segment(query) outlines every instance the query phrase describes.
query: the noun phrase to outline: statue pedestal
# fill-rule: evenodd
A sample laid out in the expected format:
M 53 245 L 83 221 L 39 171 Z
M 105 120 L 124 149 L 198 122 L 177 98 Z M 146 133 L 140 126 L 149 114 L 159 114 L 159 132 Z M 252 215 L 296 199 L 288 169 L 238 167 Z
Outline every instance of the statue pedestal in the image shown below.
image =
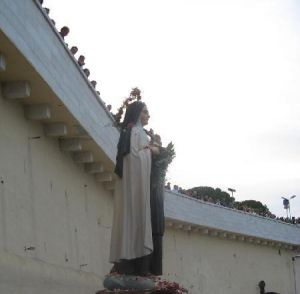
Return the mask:
M 181 294 L 188 293 L 188 290 L 181 286 L 176 282 L 173 281 L 163 280 L 160 278 L 155 279 L 155 277 L 152 279 L 145 277 L 132 276 L 120 275 L 110 275 L 105 278 L 103 285 L 107 289 L 98 291 L 96 294 L 153 294 L 172 293 L 176 293 Z
M 106 290 L 99 291 L 97 294 L 106 293 L 113 293 L 128 294 L 132 293 L 141 294 L 147 294 L 152 292 L 155 288 L 155 282 L 153 279 L 146 277 L 135 276 L 127 275 L 122 275 L 116 274 L 118 275 L 109 275 L 104 279 L 103 286 L 104 286 Z

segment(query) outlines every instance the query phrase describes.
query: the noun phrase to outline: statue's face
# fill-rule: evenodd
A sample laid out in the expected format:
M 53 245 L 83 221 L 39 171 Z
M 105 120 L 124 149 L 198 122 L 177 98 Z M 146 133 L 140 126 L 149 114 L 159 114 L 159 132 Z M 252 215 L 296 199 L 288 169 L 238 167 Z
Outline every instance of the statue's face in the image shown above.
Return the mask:
M 148 106 L 144 106 L 141 112 L 140 117 L 141 122 L 143 126 L 147 125 L 150 117 L 147 107 Z

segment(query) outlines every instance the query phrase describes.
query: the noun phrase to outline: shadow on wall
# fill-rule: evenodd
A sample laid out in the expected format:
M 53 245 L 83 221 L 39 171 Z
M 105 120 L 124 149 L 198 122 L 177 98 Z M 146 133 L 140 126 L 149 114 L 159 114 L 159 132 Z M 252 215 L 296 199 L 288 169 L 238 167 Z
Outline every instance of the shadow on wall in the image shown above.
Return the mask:
M 266 285 L 264 281 L 263 280 L 259 282 L 258 285 L 260 290 L 260 294 L 279 294 L 281 293 L 273 292 L 265 292 L 265 287 Z

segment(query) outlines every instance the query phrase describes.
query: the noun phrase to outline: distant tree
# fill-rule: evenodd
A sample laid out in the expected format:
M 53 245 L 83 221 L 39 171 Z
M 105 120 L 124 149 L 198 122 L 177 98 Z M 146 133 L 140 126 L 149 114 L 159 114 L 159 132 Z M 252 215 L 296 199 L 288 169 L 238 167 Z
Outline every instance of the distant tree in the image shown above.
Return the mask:
M 233 205 L 234 208 L 239 210 L 243 210 L 243 206 L 240 201 L 235 201 Z
M 230 196 L 230 194 L 225 191 L 223 191 L 219 188 L 215 188 L 207 186 L 199 186 L 186 190 L 190 196 L 195 198 L 209 202 L 216 203 L 232 208 L 237 208 L 235 209 L 242 210 L 252 212 L 262 215 L 270 217 L 271 213 L 268 207 L 259 201 L 253 200 L 235 201 L 235 198 Z
M 195 198 L 216 203 L 220 203 L 220 204 L 225 206 L 232 207 L 235 200 L 235 198 L 230 196 L 230 194 L 224 191 L 223 191 L 219 188 L 214 189 L 214 188 L 206 186 L 198 186 L 200 187 L 195 187 L 188 190 L 190 195 Z
M 270 214 L 269 208 L 265 205 L 260 202 L 261 201 L 251 200 L 244 200 L 246 201 L 236 202 L 234 205 L 235 208 L 240 209 L 247 208 L 251 209 L 256 213 L 261 215 L 265 215 Z

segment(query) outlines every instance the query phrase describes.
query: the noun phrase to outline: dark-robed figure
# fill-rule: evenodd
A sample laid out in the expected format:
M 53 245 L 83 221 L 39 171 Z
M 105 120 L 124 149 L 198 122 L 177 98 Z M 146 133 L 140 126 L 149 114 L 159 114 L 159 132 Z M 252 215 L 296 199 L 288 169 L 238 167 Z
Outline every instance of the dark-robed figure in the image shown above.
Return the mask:
M 148 123 L 150 117 L 146 106 L 143 102 L 137 101 L 131 104 L 127 107 L 125 117 L 121 127 L 115 171 L 119 179 L 116 184 L 114 199 L 115 203 L 111 241 L 110 262 L 114 263 L 113 271 L 121 274 L 145 276 L 149 274 L 156 275 L 162 275 L 162 236 L 164 232 L 163 188 L 156 185 L 151 178 L 152 157 L 159 153 L 160 148 L 155 142 L 150 140 L 144 128 Z

